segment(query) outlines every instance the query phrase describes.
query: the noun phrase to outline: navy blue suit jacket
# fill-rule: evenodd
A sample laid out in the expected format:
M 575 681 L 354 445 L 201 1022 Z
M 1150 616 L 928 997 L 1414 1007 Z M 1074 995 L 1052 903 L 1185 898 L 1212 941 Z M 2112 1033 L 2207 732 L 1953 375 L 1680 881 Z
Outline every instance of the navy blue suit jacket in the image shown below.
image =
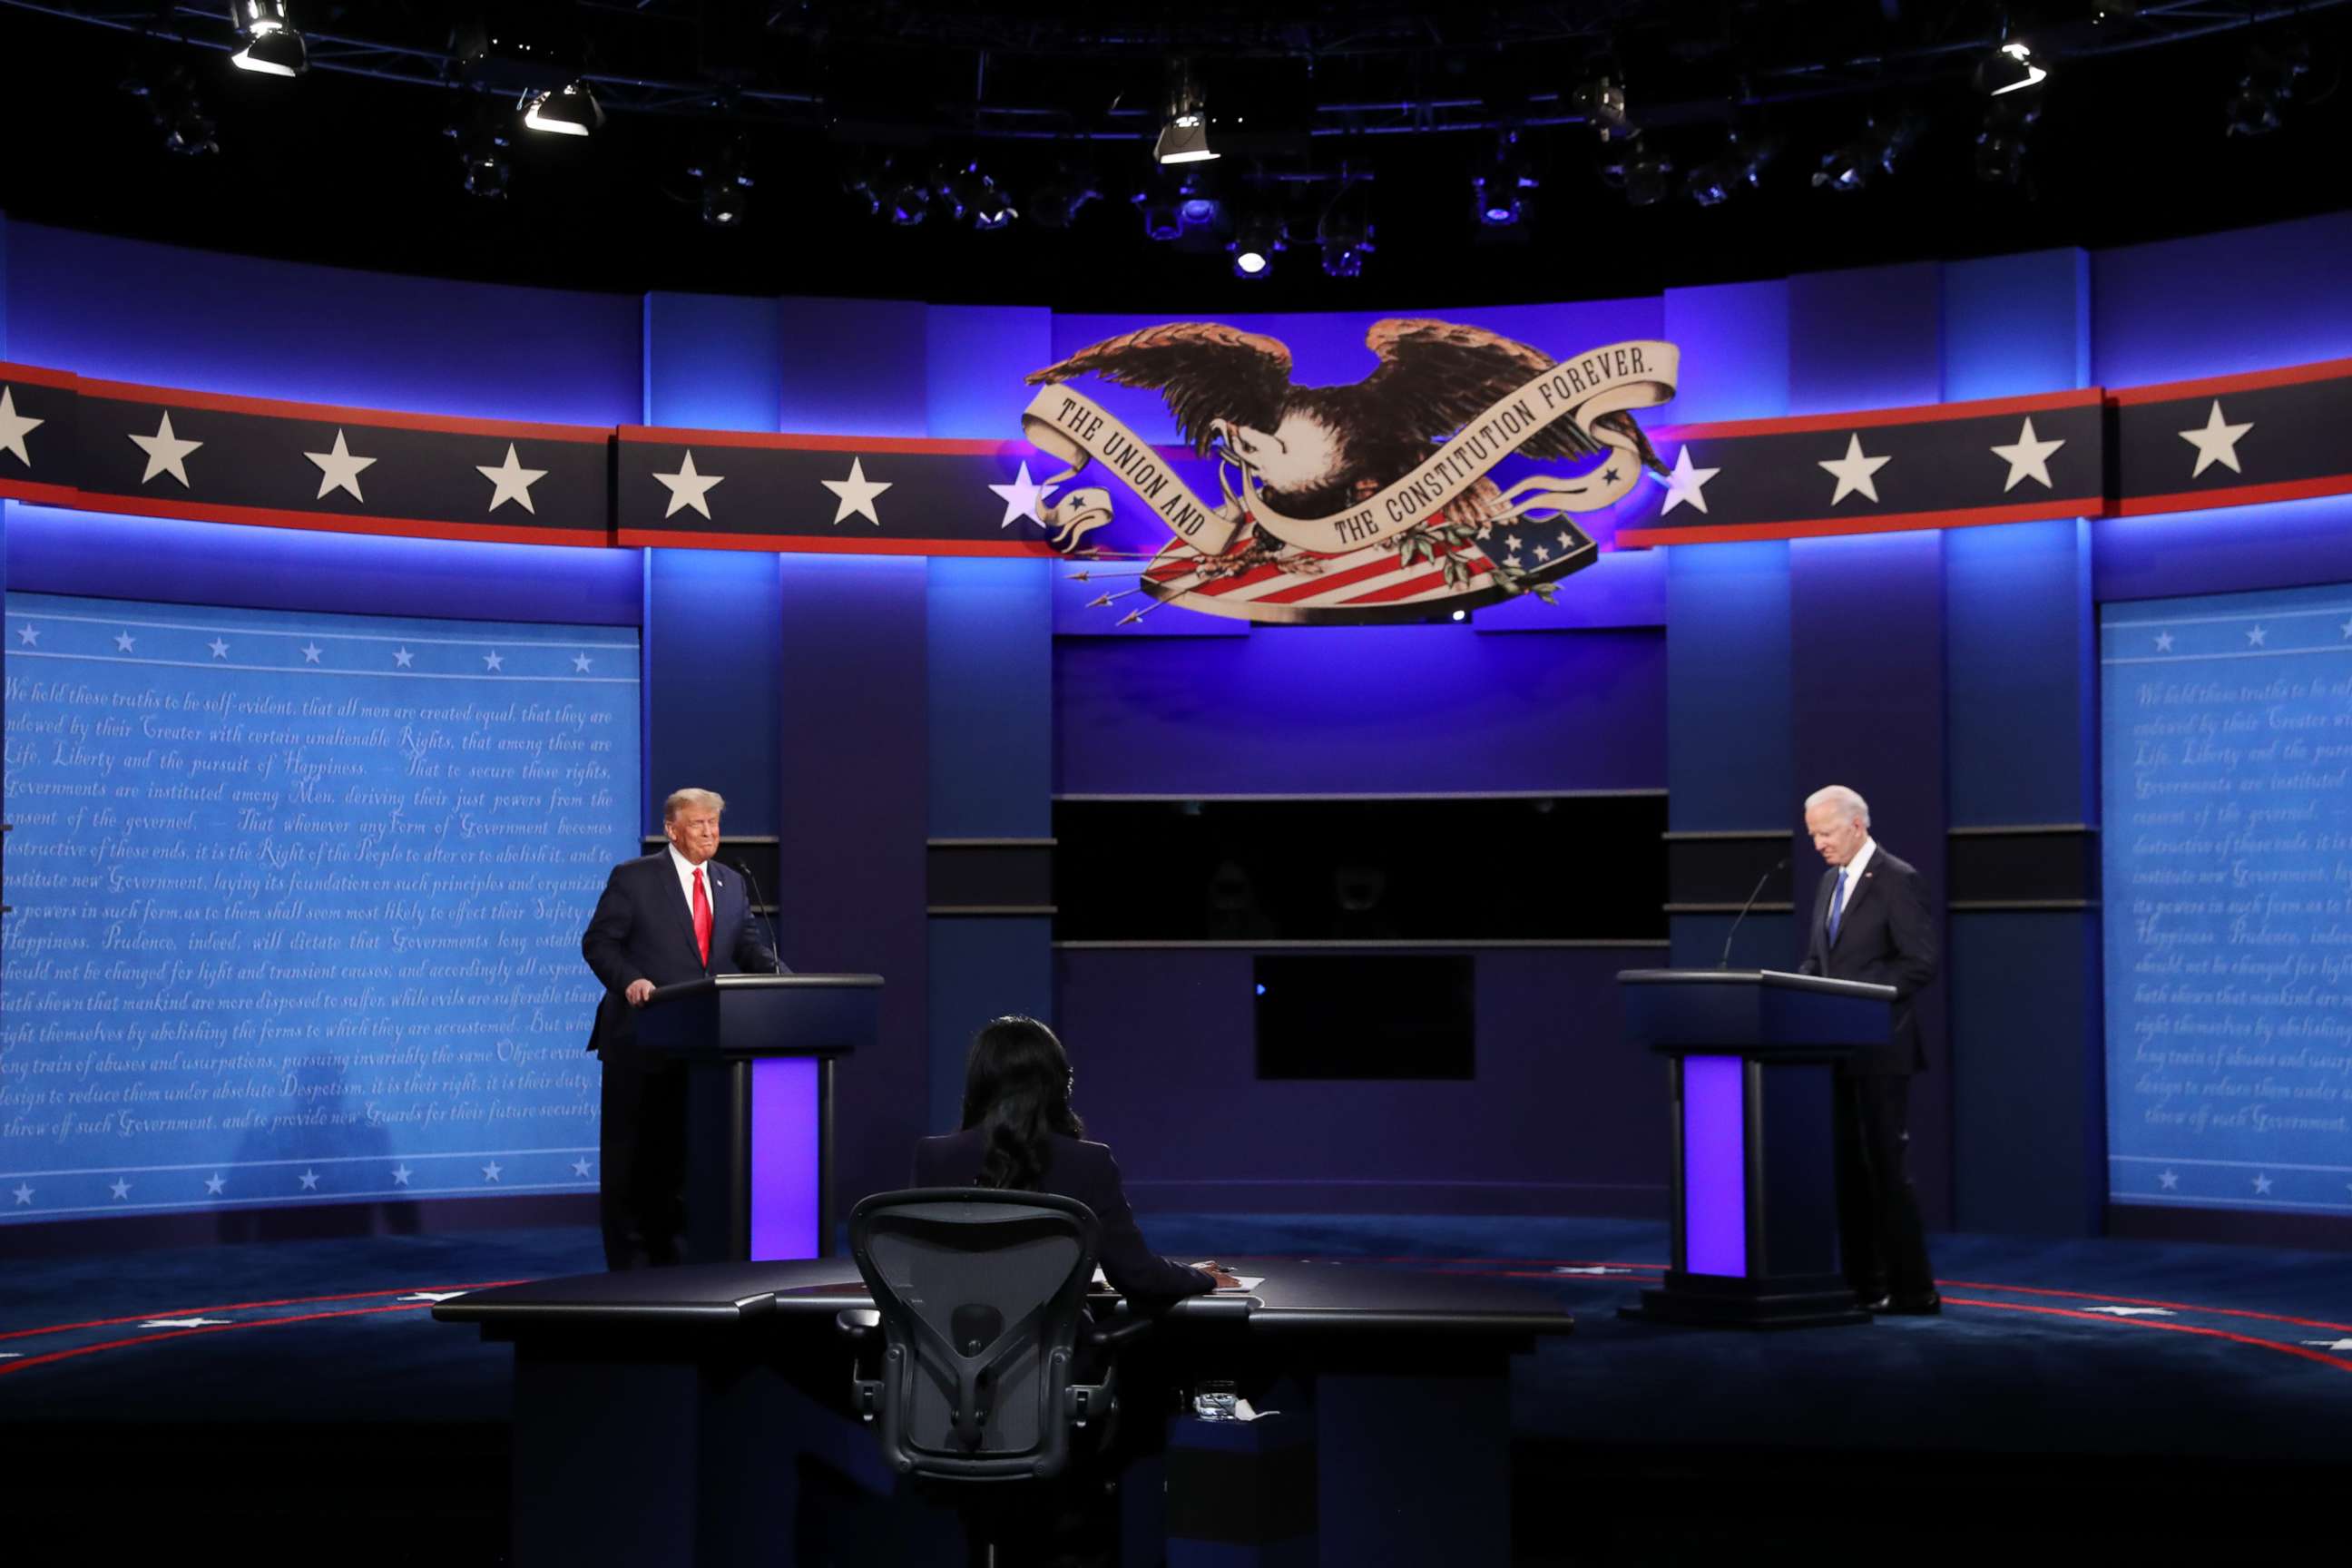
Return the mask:
M 1098 1222 L 1097 1260 L 1112 1289 L 1131 1299 L 1166 1300 L 1212 1291 L 1215 1282 L 1201 1270 L 1153 1254 L 1146 1245 L 1126 1197 L 1118 1168 L 1107 1145 L 1054 1134 L 1047 1166 L 1037 1190 L 1078 1200 L 1093 1212 Z M 973 1185 L 987 1147 L 984 1130 L 972 1129 L 919 1141 L 914 1160 L 913 1185 L 919 1187 Z
M 635 1013 L 624 995 L 630 984 L 642 977 L 660 987 L 725 973 L 787 972 L 770 949 L 751 910 L 740 873 L 712 861 L 705 866 L 713 914 L 709 962 L 705 964 L 695 939 L 690 904 L 678 879 L 668 848 L 614 867 L 583 938 L 582 953 L 606 989 L 587 1048 L 601 1053 L 635 1045 Z
M 1826 920 L 1838 873 L 1826 869 L 1818 889 L 1801 973 L 1895 986 L 1896 991 L 1891 1039 L 1895 1060 L 1873 1064 L 1878 1072 L 1924 1070 L 1927 1061 L 1914 1004 L 1916 996 L 1937 973 L 1937 930 L 1917 870 L 1878 846 L 1856 887 L 1850 888 L 1834 942 L 1830 940 Z

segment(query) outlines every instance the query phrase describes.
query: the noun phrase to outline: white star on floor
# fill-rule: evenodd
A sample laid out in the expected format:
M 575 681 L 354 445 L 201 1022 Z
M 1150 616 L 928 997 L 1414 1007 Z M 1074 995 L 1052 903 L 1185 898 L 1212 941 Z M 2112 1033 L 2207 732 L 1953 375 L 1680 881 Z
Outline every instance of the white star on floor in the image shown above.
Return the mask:
M 486 1182 L 499 1182 L 503 1169 L 495 1160 L 482 1167 Z
M 2258 625 L 2247 632 L 2246 636 L 2250 647 L 2263 647 L 2266 642 L 2266 629 Z
M 126 1180 L 119 1178 L 110 1184 L 109 1189 L 113 1198 L 119 1200 L 126 1199 L 132 1184 Z
M 31 462 L 25 438 L 28 433 L 45 424 L 45 420 L 18 415 L 14 408 L 12 388 L 0 384 L 0 450 L 10 453 L 29 468 Z
M 412 1171 L 403 1163 L 391 1173 L 396 1185 L 404 1186 L 409 1185 Z
M 2010 466 L 2003 489 L 2005 494 L 2024 479 L 2032 478 L 2047 489 L 2054 488 L 2048 468 L 2048 458 L 2066 444 L 2065 439 L 2038 440 L 2030 416 L 2024 419 L 2021 432 L 2017 443 L 2008 446 L 1994 446 L 1990 450 Z
M 488 509 L 491 513 L 510 500 L 519 503 L 526 512 L 535 515 L 535 508 L 530 491 L 530 485 L 549 471 L 525 468 L 520 465 L 515 445 L 509 442 L 502 467 L 477 465 L 478 472 L 493 482 L 494 493 Z
M 692 454 L 689 448 L 685 452 L 680 468 L 672 474 L 656 473 L 653 477 L 669 489 L 670 497 L 664 517 L 668 517 L 686 508 L 690 508 L 709 520 L 712 517 L 707 500 L 709 489 L 723 480 L 723 476 L 698 474 L 695 467 Z
M 394 650 L 394 657 L 397 668 L 406 668 L 412 667 L 414 655 L 409 650 L 403 647 Z
M 2155 640 L 2156 648 L 2160 652 L 2168 652 L 2171 650 L 2174 640 L 2174 636 L 2168 631 L 2158 634 Z
M 1622 1275 L 1631 1273 L 1632 1269 L 1601 1266 L 1565 1266 L 1555 1268 L 1554 1272 L 1561 1275 L 1595 1276 Z
M 316 499 L 323 499 L 332 490 L 341 489 L 365 504 L 359 482 L 359 474 L 377 460 L 372 458 L 356 457 L 349 452 L 343 430 L 338 429 L 331 450 L 327 453 L 307 453 L 303 455 L 320 468 L 321 478 Z
M 21 1359 L 25 1352 L 0 1352 L 0 1360 Z
M 1660 509 L 1661 517 L 1679 505 L 1687 503 L 1704 515 L 1708 510 L 1703 492 L 1703 485 L 1721 472 L 1720 468 L 1698 468 L 1692 465 L 1689 447 L 1685 445 L 1678 452 L 1674 468 L 1663 479 L 1668 492 Z
M 180 1319 L 161 1319 L 147 1321 L 139 1324 L 140 1328 L 155 1329 L 182 1329 L 228 1324 L 232 1320 L 217 1320 L 198 1316 Z
M 305 645 L 301 650 L 306 663 L 316 664 L 320 663 L 322 650 L 313 643 Z
M 27 1184 L 20 1183 L 19 1186 L 11 1193 L 16 1205 L 29 1205 L 36 1191 Z
M 2316 1341 L 2300 1342 L 2305 1345 L 2334 1352 L 2352 1351 L 2352 1338 L 2344 1338 L 2331 1341 Z
M 428 1302 L 438 1304 L 459 1297 L 467 1293 L 463 1291 L 436 1292 L 421 1290 L 394 1299 L 404 1302 Z
M 2208 468 L 2218 462 L 2234 472 L 2243 473 L 2234 448 L 2237 441 L 2254 426 L 2251 422 L 2233 425 L 2225 423 L 2219 401 L 2212 401 L 2208 423 L 2200 429 L 2179 432 L 2179 437 L 2194 446 L 2198 455 L 2191 479 L 2203 475 Z
M 187 489 L 191 483 L 184 462 L 186 458 L 203 446 L 204 442 L 176 438 L 167 410 L 162 416 L 157 434 L 150 437 L 131 434 L 129 438 L 147 455 L 147 463 L 140 482 L 143 484 L 167 472 Z
M 2345 638 L 2352 639 L 2352 619 L 2341 624 L 2342 634 Z
M 1853 434 L 1844 458 L 1834 460 L 1819 460 L 1819 466 L 1835 477 L 1838 482 L 1830 504 L 1835 506 L 1850 494 L 1859 493 L 1875 504 L 1880 499 L 1874 486 L 1874 473 L 1892 460 L 1890 457 L 1869 458 L 1864 455 L 1858 434 Z
M 584 653 L 578 653 L 573 656 L 572 661 L 576 672 L 584 673 L 588 672 L 593 665 L 589 656 Z
M 482 657 L 487 671 L 502 671 L 502 655 L 494 650 Z
M 2265 1195 L 2269 1194 L 2273 1184 L 2273 1179 L 2263 1173 L 2253 1178 L 2252 1184 L 2258 1195 Z
M 2084 1309 L 2091 1313 L 2115 1316 L 2120 1318 L 2148 1316 L 2170 1316 L 2178 1315 L 2168 1309 L 2147 1307 L 2125 1306 L 2102 1306 Z
M 223 640 L 216 637 L 207 645 L 214 658 L 225 658 L 228 652 L 228 645 Z
M 226 1179 L 217 1173 L 206 1178 L 205 1184 L 206 1195 L 220 1195 L 225 1192 Z
M 130 633 L 118 633 L 114 639 L 118 651 L 130 652 L 134 648 L 135 639 Z
M 584 1178 L 590 1174 L 591 1163 L 583 1157 L 573 1163 L 572 1168 L 578 1176 Z
M 862 473 L 862 459 L 855 458 L 849 476 L 843 481 L 819 481 L 840 500 L 833 521 L 835 525 L 854 516 L 863 516 L 879 527 L 879 519 L 874 509 L 874 500 L 884 491 L 893 487 L 890 481 L 868 481 Z
M 315 1171 L 307 1169 L 299 1178 L 301 1190 L 309 1191 L 317 1189 L 320 1178 Z
M 28 647 L 37 646 L 41 633 L 37 627 L 28 625 L 19 628 L 20 645 Z
M 2178 1188 L 2179 1177 L 2177 1173 L 2168 1169 L 2159 1174 L 2158 1180 L 2163 1190 L 2174 1190 Z
M 1024 459 L 1020 463 L 1016 479 L 1011 484 L 987 486 L 989 489 L 1006 504 L 999 529 L 1008 526 L 1018 518 L 1025 517 L 1043 525 L 1039 511 L 1055 486 L 1038 483 L 1032 479 Z

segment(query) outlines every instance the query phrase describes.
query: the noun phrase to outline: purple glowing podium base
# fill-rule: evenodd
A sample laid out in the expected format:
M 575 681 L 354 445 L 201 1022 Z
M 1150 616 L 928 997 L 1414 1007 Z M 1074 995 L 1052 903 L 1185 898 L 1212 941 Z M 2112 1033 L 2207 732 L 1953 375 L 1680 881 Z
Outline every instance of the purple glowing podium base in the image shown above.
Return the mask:
M 657 989 L 639 1016 L 639 1042 L 688 1065 L 688 1166 L 687 1173 L 687 1242 L 696 1261 L 771 1261 L 814 1258 L 826 1253 L 834 1206 L 831 1174 L 835 1061 L 873 1043 L 878 1024 L 881 976 L 846 974 L 729 974 Z
M 1759 1328 L 1810 1327 L 1869 1321 L 1839 1269 L 1836 1177 L 1832 1127 L 1835 1070 L 1889 1048 L 1894 988 L 1769 971 L 1652 970 L 1621 972 L 1628 1042 L 1668 1058 L 1672 1097 L 1673 1193 L 1671 1266 L 1661 1285 L 1622 1310 L 1625 1316 L 1672 1322 Z

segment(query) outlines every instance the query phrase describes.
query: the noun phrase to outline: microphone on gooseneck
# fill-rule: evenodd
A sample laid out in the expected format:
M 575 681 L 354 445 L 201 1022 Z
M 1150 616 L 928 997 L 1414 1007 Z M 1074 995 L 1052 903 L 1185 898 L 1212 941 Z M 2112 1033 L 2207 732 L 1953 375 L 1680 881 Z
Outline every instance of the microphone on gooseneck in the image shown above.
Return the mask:
M 1733 940 L 1739 926 L 1757 900 L 1768 881 L 1789 865 L 1789 858 L 1783 857 L 1760 878 L 1739 911 L 1727 933 L 1722 954 L 1717 966 L 1719 970 L 1727 968 Z
M 776 973 L 785 973 L 774 932 L 761 910 L 764 901 L 755 878 L 747 866 L 740 859 L 730 863 L 745 879 L 751 895 L 750 910 L 759 920 L 762 930 L 767 938 L 769 954 Z

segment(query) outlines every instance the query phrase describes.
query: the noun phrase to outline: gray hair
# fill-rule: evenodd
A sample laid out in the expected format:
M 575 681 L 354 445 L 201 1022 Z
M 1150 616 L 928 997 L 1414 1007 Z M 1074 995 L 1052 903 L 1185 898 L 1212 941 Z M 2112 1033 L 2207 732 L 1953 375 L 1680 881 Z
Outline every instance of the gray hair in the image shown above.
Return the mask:
M 1804 804 L 1804 810 L 1809 816 L 1816 805 L 1825 804 L 1834 805 L 1842 811 L 1849 820 L 1857 821 L 1866 829 L 1870 826 L 1870 814 L 1866 801 L 1856 792 L 1847 786 L 1833 784 L 1819 790 L 1808 796 Z
M 690 809 L 707 809 L 715 814 L 723 814 L 726 803 L 717 792 L 697 788 L 685 788 L 672 793 L 665 801 L 664 824 L 674 821 L 684 811 Z

